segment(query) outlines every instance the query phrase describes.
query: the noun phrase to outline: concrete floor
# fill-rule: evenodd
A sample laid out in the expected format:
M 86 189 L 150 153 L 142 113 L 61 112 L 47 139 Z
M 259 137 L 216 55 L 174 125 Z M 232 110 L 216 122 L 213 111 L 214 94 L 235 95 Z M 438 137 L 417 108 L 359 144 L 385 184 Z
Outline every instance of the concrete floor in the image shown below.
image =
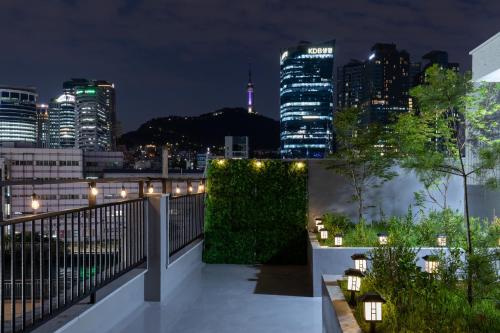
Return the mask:
M 299 266 L 258 266 L 226 265 L 205 265 L 200 271 L 191 274 L 170 298 L 172 301 L 165 305 L 147 303 L 134 314 L 114 328 L 109 333 L 165 332 L 188 333 L 219 333 L 232 332 L 251 333 L 281 332 L 292 333 L 296 332 L 321 333 L 321 298 L 309 297 L 310 287 L 307 281 L 307 268 Z

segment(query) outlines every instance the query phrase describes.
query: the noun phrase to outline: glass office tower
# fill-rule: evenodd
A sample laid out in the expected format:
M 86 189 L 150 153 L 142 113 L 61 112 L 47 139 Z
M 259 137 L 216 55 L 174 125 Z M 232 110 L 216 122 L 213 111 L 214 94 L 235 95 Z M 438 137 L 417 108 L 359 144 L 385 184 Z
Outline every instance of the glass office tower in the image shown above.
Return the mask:
M 333 143 L 332 127 L 334 102 L 333 98 L 334 90 L 333 75 L 335 40 L 313 45 L 307 42 L 301 42 L 298 46 L 289 48 L 281 52 L 280 93 L 281 152 L 282 158 L 322 158 L 332 151 Z
M 38 96 L 34 88 L 24 88 L 4 86 L 0 86 L 0 145 L 7 143 L 14 143 L 29 146 L 36 146 L 37 142 L 37 112 L 36 103 Z
M 51 127 L 51 148 L 74 148 L 75 146 L 76 131 L 75 124 L 76 119 L 75 108 L 76 108 L 75 101 L 75 97 L 72 92 L 65 92 L 65 93 L 56 98 L 53 99 L 49 105 L 49 115 Z

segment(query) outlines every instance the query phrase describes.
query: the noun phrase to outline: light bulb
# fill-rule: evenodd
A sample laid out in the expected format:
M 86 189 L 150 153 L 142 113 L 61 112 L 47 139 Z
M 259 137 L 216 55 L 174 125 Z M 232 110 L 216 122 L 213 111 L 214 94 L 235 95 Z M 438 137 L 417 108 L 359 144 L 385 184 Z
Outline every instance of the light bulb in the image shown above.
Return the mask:
M 31 206 L 33 210 L 38 210 L 40 207 L 40 203 L 37 196 L 36 195 L 35 193 L 34 195 L 33 193 L 32 198 Z
M 91 185 L 91 190 L 90 190 L 92 195 L 95 196 L 97 196 L 99 192 L 97 188 L 98 187 L 92 186 Z
M 127 197 L 127 193 L 125 188 L 122 186 L 122 188 L 120 192 L 120 196 L 125 199 Z
M 175 194 L 180 194 L 181 191 L 179 185 L 177 185 L 176 188 L 175 192 L 177 193 Z

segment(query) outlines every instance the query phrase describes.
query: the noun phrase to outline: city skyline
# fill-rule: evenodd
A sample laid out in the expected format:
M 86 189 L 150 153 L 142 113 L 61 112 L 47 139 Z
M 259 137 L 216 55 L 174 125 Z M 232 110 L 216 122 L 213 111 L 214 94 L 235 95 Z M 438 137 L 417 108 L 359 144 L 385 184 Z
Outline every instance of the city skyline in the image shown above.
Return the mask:
M 279 49 L 303 40 L 314 42 L 334 37 L 337 41 L 338 66 L 347 63 L 350 58 L 362 59 L 369 55 L 369 47 L 377 42 L 394 43 L 417 58 L 434 48 L 448 51 L 451 60 L 460 63 L 465 70 L 470 68 L 469 50 L 496 30 L 495 7 L 500 5 L 453 1 L 425 4 L 365 1 L 354 4 L 333 4 L 319 1 L 312 5 L 302 5 L 293 2 L 281 3 L 224 4 L 224 2 L 184 4 L 180 2 L 165 5 L 136 1 L 111 1 L 100 5 L 101 11 L 91 10 L 96 3 L 81 4 L 75 1 L 62 1 L 41 7 L 35 2 L 30 6 L 20 2 L 4 5 L 0 14 L 0 25 L 7 33 L 4 41 L 12 45 L 11 52 L 0 55 L 1 83 L 11 85 L 36 86 L 43 102 L 48 102 L 57 95 L 61 81 L 73 77 L 105 78 L 114 81 L 120 93 L 117 107 L 119 119 L 124 120 L 124 130 L 129 131 L 150 118 L 171 115 L 194 115 L 212 111 L 225 106 L 244 106 L 247 77 L 247 63 L 251 62 L 257 100 L 255 107 L 260 114 L 279 119 Z M 30 31 L 26 21 L 32 22 L 37 28 L 27 45 L 16 42 Z M 165 106 L 155 95 L 161 95 L 170 102 Z M 27 51 L 37 49 L 35 58 Z M 213 8 L 225 8 L 215 13 Z M 446 11 L 446 18 L 438 14 Z M 194 7 L 205 10 L 192 11 Z M 251 20 L 258 15 L 259 21 Z M 21 6 L 24 15 L 20 18 Z

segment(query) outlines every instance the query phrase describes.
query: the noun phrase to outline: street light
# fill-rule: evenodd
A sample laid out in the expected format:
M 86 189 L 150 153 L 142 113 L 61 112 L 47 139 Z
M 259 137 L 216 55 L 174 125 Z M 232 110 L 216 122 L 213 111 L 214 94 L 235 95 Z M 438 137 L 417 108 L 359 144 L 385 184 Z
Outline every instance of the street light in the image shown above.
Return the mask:
M 334 235 L 334 246 L 340 247 L 341 245 L 342 247 L 343 241 L 343 235 L 340 233 Z
M 122 186 L 120 193 L 120 195 L 124 200 L 127 196 L 127 192 L 124 186 Z
M 358 298 L 359 301 L 363 302 L 363 310 L 364 320 L 370 324 L 370 333 L 375 333 L 375 327 L 376 323 L 382 321 L 382 304 L 387 302 L 377 293 L 375 292 L 368 292 Z
M 440 247 L 446 247 L 447 243 L 447 236 L 444 234 L 438 234 L 437 237 L 437 245 Z
M 356 269 L 348 268 L 344 273 L 344 274 L 347 278 L 347 290 L 351 292 L 351 294 L 349 302 L 350 305 L 354 306 L 356 305 L 355 294 L 355 293 L 360 291 L 361 283 L 361 281 L 364 276 L 364 275 L 360 270 Z
M 39 197 L 35 194 L 37 193 L 33 193 L 32 196 L 31 206 L 34 211 L 38 210 L 40 208 L 40 204 Z
M 361 254 L 359 253 L 357 254 L 353 254 L 351 257 L 351 258 L 354 262 L 354 266 L 355 268 L 363 273 L 366 271 L 367 267 L 367 258 L 365 254 Z
M 323 240 L 326 240 L 328 237 L 328 230 L 324 227 L 319 230 L 320 234 L 320 238 Z
M 439 257 L 436 255 L 427 255 L 421 258 L 424 260 L 424 269 L 426 273 L 432 274 L 437 273 L 437 271 L 439 267 Z
M 387 245 L 388 241 L 388 234 L 384 232 L 382 232 L 377 234 L 378 240 L 380 245 Z

